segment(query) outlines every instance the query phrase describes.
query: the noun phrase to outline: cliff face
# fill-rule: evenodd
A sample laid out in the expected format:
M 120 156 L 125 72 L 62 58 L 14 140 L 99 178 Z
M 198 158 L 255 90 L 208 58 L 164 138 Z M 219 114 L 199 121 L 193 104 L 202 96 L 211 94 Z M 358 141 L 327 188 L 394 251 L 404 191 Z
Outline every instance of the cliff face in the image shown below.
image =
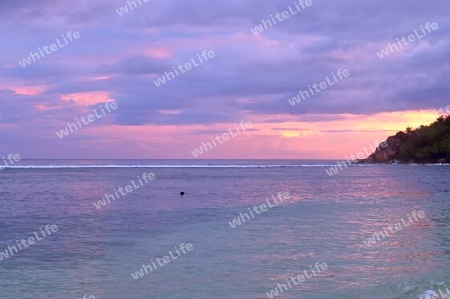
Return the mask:
M 401 138 L 396 135 L 397 136 L 394 136 L 388 137 L 386 141 L 381 144 L 380 145 L 375 152 L 370 155 L 367 159 L 367 162 L 372 163 L 388 163 L 393 160 L 397 159 L 397 155 L 399 148 L 402 143 L 402 142 Z
M 388 163 L 391 161 L 396 160 L 401 163 L 450 163 L 450 116 L 445 117 L 440 117 L 433 123 L 427 126 L 422 126 L 414 130 L 409 128 L 404 132 L 398 132 L 396 135 L 388 137 L 387 140 L 380 144 L 376 151 L 363 161 L 358 161 L 358 163 Z

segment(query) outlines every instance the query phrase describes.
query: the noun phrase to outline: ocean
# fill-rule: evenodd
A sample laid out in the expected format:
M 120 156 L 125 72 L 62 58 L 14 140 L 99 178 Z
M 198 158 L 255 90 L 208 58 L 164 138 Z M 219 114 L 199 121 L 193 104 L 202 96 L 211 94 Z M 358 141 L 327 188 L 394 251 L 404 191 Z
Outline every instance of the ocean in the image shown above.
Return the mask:
M 217 298 L 383 298 L 416 298 L 428 290 L 444 289 L 450 285 L 450 167 L 443 165 L 352 165 L 331 176 L 326 173 L 337 161 L 277 160 L 23 160 L 0 172 L 0 298 Z

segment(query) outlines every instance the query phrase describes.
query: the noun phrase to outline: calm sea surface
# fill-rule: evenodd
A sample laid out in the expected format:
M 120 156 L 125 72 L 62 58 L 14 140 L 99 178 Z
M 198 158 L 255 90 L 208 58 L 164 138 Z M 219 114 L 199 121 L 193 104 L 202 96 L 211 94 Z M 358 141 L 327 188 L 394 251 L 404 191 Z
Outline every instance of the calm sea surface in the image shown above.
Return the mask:
M 27 239 L 48 224 L 58 225 L 58 231 L 0 262 L 0 298 L 81 298 L 85 295 L 107 298 L 269 298 L 268 293 L 292 277 L 296 277 L 318 262 L 328 264 L 328 269 L 290 288 L 274 298 L 416 298 L 426 290 L 438 289 L 450 281 L 450 167 L 435 165 L 400 165 L 352 166 L 330 177 L 325 172 L 335 161 L 205 160 L 115 160 L 25 161 L 0 171 L 0 252 L 16 244 L 16 240 Z M 156 179 L 99 209 L 93 204 L 115 189 L 126 186 L 146 172 L 154 172 Z M 131 275 L 156 258 L 165 256 L 183 243 L 192 245 L 194 249 L 136 280 Z M 232 228 L 229 222 L 256 205 L 267 204 L 266 199 L 288 191 L 290 198 L 245 222 Z M 424 211 L 425 217 L 367 247 L 363 242 L 376 233 L 407 219 L 415 211 Z

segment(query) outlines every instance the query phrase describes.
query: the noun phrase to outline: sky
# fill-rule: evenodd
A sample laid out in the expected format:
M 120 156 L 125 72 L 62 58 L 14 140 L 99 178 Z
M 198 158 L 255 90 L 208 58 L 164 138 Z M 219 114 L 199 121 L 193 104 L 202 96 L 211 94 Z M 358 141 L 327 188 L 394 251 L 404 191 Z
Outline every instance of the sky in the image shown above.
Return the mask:
M 437 109 L 450 105 L 450 33 L 450 3 L 446 0 L 365 0 L 314 0 L 303 6 L 292 0 L 147 0 L 135 0 L 136 6 L 121 0 L 36 1 L 0 0 L 0 28 L 2 44 L 0 48 L 0 156 L 17 153 L 24 159 L 305 159 L 342 159 L 377 144 L 398 131 L 430 122 L 437 114 Z M 293 105 L 288 101 L 309 87 L 326 81 L 327 76 L 333 84 L 325 85 L 309 97 Z M 95 109 L 100 117 L 95 116 L 62 138 L 57 133 L 83 117 L 87 118 Z M 157 86 L 158 78 L 189 62 L 191 68 Z M 191 152 L 217 136 L 222 140 L 196 157 Z M 37 53 L 45 46 L 49 47 L 40 58 L 31 59 L 30 52 Z M 333 75 L 348 69 L 349 76 L 333 81 Z M 241 122 L 251 122 L 251 128 L 235 133 Z M 393 50 L 381 59 L 379 53 L 389 44 Z M 257 34 L 252 31 L 264 21 L 267 27 Z M 230 130 L 236 134 L 227 140 L 222 136 Z M 414 34 L 407 46 L 401 39 Z M 437 25 L 424 33 L 426 23 Z M 117 109 L 104 110 L 115 101 Z M 201 63 L 197 55 L 206 54 Z M 271 14 L 275 21 L 268 25 Z M 48 50 L 53 43 L 55 51 Z

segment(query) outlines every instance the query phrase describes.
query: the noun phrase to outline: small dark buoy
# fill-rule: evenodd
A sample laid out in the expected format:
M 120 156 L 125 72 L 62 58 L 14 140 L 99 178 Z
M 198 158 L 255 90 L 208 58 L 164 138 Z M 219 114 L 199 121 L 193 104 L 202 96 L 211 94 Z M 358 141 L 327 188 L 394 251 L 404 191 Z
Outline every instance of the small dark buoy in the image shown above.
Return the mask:
M 180 194 L 182 197 L 185 193 L 186 192 L 180 192 Z

